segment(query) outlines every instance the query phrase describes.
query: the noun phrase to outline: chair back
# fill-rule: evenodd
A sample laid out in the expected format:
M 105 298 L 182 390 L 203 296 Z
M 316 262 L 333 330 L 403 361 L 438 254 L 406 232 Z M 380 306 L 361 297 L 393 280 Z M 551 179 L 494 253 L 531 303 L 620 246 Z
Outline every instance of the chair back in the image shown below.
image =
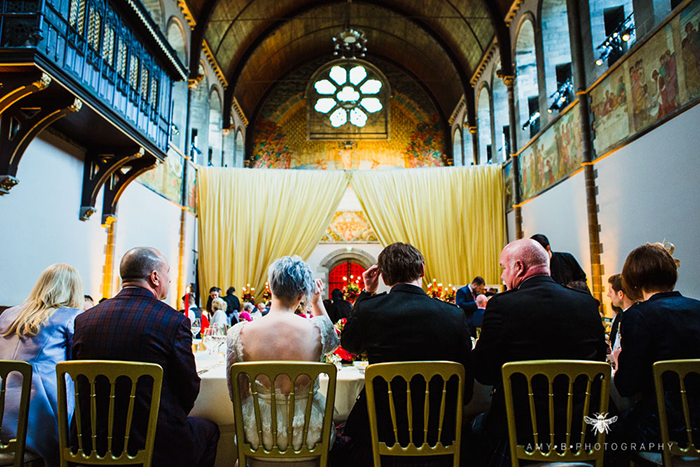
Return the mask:
M 15 372 L 21 374 L 22 382 L 20 396 L 19 412 L 16 429 L 16 437 L 9 440 L 6 445 L 0 441 L 0 454 L 4 457 L 11 455 L 15 456 L 13 465 L 16 467 L 22 466 L 24 462 L 25 448 L 32 378 L 32 365 L 24 361 L 0 360 L 0 377 L 2 380 L 0 390 L 0 427 L 4 426 L 5 399 L 8 382 L 11 373 Z
M 700 458 L 700 451 L 693 437 L 693 429 L 697 432 L 700 428 L 692 422 L 690 406 L 688 399 L 688 393 L 693 393 L 696 389 L 687 390 L 687 384 L 686 377 L 690 374 L 696 374 L 696 378 L 700 378 L 700 359 L 691 359 L 687 360 L 671 360 L 654 362 L 653 371 L 661 432 L 661 438 L 664 448 L 662 452 L 664 466 L 672 467 L 672 456 L 682 456 L 684 461 L 694 458 Z M 677 441 L 671 439 L 666 400 L 666 393 L 669 389 L 664 384 L 664 374 L 668 372 L 673 373 L 677 376 L 679 384 L 679 392 L 682 408 L 683 425 L 686 437 L 685 448 Z M 693 406 L 694 411 L 697 412 L 698 408 Z M 695 421 L 699 414 L 695 413 Z
M 69 463 L 97 465 L 122 465 L 141 464 L 145 467 L 151 466 L 162 385 L 163 369 L 159 364 L 121 361 L 76 360 L 57 364 L 59 445 L 61 467 L 68 467 Z M 73 439 L 77 441 L 77 452 L 72 447 L 69 423 L 72 414 L 68 414 L 67 393 L 72 388 L 75 398 L 75 410 L 72 423 Z M 142 420 L 145 426 L 139 426 Z M 134 447 L 134 443 L 143 445 Z
M 459 466 L 465 369 L 460 363 L 441 361 L 422 361 L 418 362 L 397 362 L 368 365 L 365 374 L 365 386 L 372 443 L 374 467 L 381 466 L 381 456 L 426 456 L 453 455 L 453 466 Z M 391 427 L 392 433 L 382 432 L 384 440 L 380 440 L 380 426 L 386 431 Z M 382 420 L 390 419 L 390 425 Z
M 566 360 L 537 360 L 506 363 L 502 368 L 505 401 L 508 424 L 509 444 L 512 467 L 519 467 L 520 460 L 546 462 L 591 462 L 598 467 L 602 467 L 605 437 L 610 425 L 616 421 L 617 417 L 607 418 L 611 373 L 611 365 L 601 362 Z M 517 426 L 516 406 L 513 400 L 517 397 L 519 403 L 524 401 L 525 389 L 528 407 L 518 407 L 520 411 L 529 409 L 530 426 Z M 525 431 L 532 442 L 520 443 L 517 436 Z M 520 381 L 522 391 L 514 392 L 513 381 L 515 375 Z M 585 438 L 589 430 L 596 433 L 595 440 Z M 526 380 L 526 388 L 522 384 L 522 379 Z M 591 407 L 597 399 L 597 407 Z
M 239 465 L 245 467 L 248 457 L 267 459 L 305 460 L 309 458 L 319 458 L 321 467 L 325 467 L 328 460 L 337 375 L 337 369 L 333 364 L 314 362 L 269 361 L 235 363 L 230 367 L 229 380 L 231 385 Z M 310 429 L 319 429 L 311 426 L 314 397 L 320 382 L 321 375 L 326 375 L 328 383 L 320 437 L 316 443 L 308 438 Z M 251 439 L 246 433 L 243 410 L 245 405 L 249 411 L 251 406 L 255 425 L 254 433 L 258 440 Z M 303 426 L 294 426 L 294 420 L 303 417 Z M 294 440 L 300 440 L 300 445 L 294 446 Z

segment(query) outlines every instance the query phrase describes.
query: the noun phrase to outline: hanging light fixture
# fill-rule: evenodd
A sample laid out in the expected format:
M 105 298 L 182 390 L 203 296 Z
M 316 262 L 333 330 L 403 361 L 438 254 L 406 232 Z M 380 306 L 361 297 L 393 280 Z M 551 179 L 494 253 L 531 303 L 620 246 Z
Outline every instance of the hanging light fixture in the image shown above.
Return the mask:
M 345 21 L 345 25 L 344 29 L 335 34 L 332 39 L 334 43 L 334 56 L 344 59 L 353 59 L 365 57 L 367 50 L 366 46 L 367 40 L 364 32 L 350 27 L 350 16 L 351 0 L 348 0 Z

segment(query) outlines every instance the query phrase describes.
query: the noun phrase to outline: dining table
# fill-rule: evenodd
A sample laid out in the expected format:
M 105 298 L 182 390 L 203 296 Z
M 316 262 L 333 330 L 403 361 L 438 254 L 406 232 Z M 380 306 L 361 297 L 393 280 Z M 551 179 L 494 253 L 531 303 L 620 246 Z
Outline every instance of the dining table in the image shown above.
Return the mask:
M 200 391 L 190 415 L 205 418 L 214 422 L 219 426 L 220 434 L 215 467 L 232 466 L 237 456 L 234 440 L 235 432 L 233 407 L 229 394 L 226 375 L 226 364 L 222 353 L 210 353 L 206 351 L 199 351 L 194 354 L 197 370 L 201 380 Z M 364 386 L 364 370 L 351 365 L 343 365 L 338 369 L 336 387 L 334 421 L 337 424 L 346 420 L 359 394 Z M 321 374 L 319 391 L 327 397 L 328 377 Z

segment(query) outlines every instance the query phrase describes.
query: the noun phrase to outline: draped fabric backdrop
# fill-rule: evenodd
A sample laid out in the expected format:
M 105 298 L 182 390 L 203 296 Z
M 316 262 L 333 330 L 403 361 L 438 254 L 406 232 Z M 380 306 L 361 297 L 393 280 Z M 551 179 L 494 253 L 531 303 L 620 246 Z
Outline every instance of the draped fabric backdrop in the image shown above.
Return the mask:
M 354 172 L 351 183 L 371 224 L 384 246 L 396 242 L 410 243 L 422 252 L 426 261 L 425 284 L 435 278 L 445 286 L 449 283 L 460 285 L 467 284 L 477 275 L 482 275 L 488 284 L 500 284 L 499 254 L 505 243 L 504 187 L 500 164 L 487 166 L 438 168 Z
M 199 268 L 201 297 L 207 297 L 210 286 L 220 286 L 224 291 L 230 286 L 235 286 L 239 295 L 242 286 L 248 283 L 255 287 L 257 298 L 262 293 L 269 264 L 281 256 L 297 254 L 306 260 L 323 236 L 348 185 L 348 175 L 341 171 L 198 168 L 199 229 Z
M 499 254 L 505 242 L 504 194 L 501 166 L 496 165 L 458 168 L 405 169 L 349 172 L 337 171 L 198 168 L 200 293 L 205 298 L 210 287 L 216 285 L 224 289 L 232 285 L 238 289 L 249 282 L 255 288 L 258 298 L 262 292 L 268 267 L 275 258 L 296 253 L 306 260 L 320 241 L 348 185 L 349 178 L 371 224 L 384 246 L 399 241 L 413 244 L 426 258 L 426 282 L 436 279 L 444 284 L 466 285 L 475 275 L 482 275 L 489 284 L 500 283 Z

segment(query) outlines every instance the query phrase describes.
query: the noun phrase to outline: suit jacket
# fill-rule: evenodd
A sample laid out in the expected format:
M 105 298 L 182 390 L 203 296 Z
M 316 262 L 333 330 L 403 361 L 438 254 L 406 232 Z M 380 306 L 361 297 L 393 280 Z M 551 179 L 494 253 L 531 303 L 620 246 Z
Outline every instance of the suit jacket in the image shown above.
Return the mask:
M 475 298 L 471 290 L 468 285 L 457 290 L 456 296 L 456 305 L 464 310 L 468 323 L 470 323 L 472 318 L 473 313 L 477 310 L 477 306 L 475 302 Z
M 549 276 L 539 275 L 525 280 L 519 288 L 496 295 L 489 300 L 483 319 L 481 335 L 473 352 L 476 379 L 483 384 L 496 386 L 490 411 L 485 421 L 487 436 L 499 437 L 507 434 L 507 425 L 501 368 L 506 362 L 545 359 L 565 359 L 605 361 L 606 349 L 604 330 L 594 298 L 585 292 L 566 288 L 558 284 Z M 516 418 L 518 427 L 526 427 L 530 420 L 528 413 Z M 523 404 L 514 404 L 527 408 L 527 398 Z
M 569 253 L 561 252 L 553 252 L 550 262 L 551 277 L 556 282 L 565 286 L 574 281 L 581 281 L 586 282 L 586 275 L 574 256 Z
M 614 346 L 617 336 L 620 324 L 624 317 L 624 311 L 620 311 L 620 312 L 616 314 L 614 318 L 611 326 L 611 330 L 609 338 L 611 348 Z
M 159 364 L 163 369 L 163 381 L 153 460 L 153 466 L 178 465 L 196 465 L 196 459 L 191 459 L 193 438 L 187 418 L 198 394 L 200 385 L 191 348 L 192 338 L 189 319 L 166 304 L 156 299 L 151 292 L 139 287 L 130 287 L 121 290 L 113 299 L 108 300 L 76 317 L 73 353 L 74 359 L 142 361 Z M 150 398 L 150 389 L 139 385 L 134 416 L 135 435 L 131 434 L 135 444 L 143 444 L 147 414 L 145 400 Z
M 227 295 L 222 298 L 227 304 L 226 314 L 230 316 L 236 311 L 240 311 L 240 302 L 237 296 L 233 295 Z
M 373 296 L 366 292 L 360 294 L 341 336 L 341 346 L 351 353 L 367 353 L 370 364 L 385 362 L 403 361 L 446 360 L 462 363 L 465 368 L 465 384 L 464 405 L 471 399 L 473 382 L 471 363 L 471 343 L 464 315 L 457 307 L 430 297 L 419 287 L 407 284 L 399 284 L 392 287 L 391 292 Z M 364 389 L 360 395 L 347 420 L 345 433 L 353 439 L 361 439 L 365 444 L 361 449 L 369 447 L 369 426 Z

